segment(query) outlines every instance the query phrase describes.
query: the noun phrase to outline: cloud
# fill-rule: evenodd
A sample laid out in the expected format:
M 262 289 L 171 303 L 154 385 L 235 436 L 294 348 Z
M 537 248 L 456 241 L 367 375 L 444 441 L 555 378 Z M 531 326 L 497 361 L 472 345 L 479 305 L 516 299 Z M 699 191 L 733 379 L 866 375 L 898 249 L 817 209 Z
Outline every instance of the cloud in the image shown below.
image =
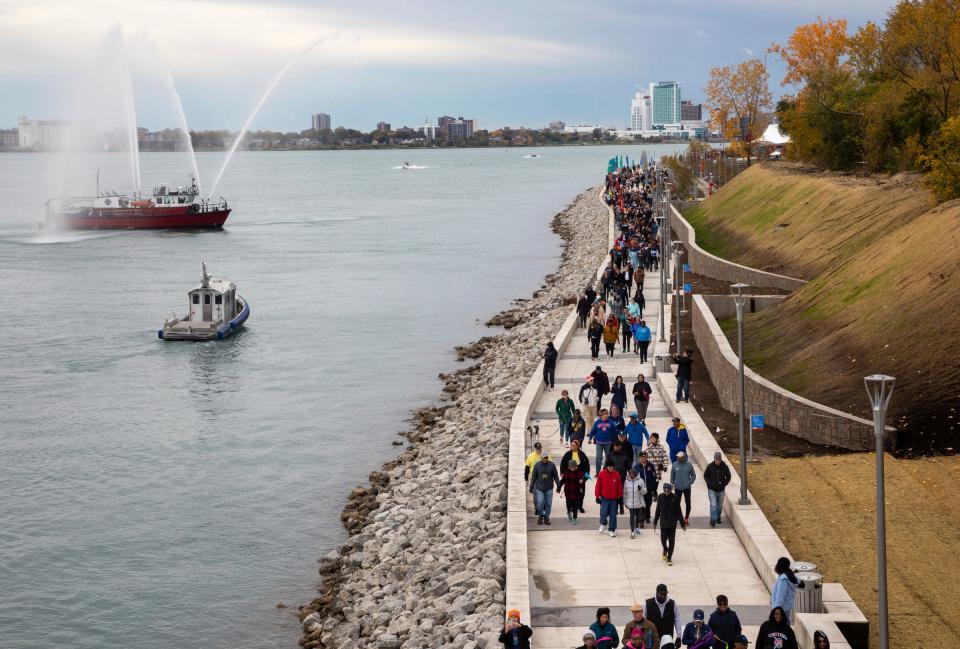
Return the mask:
M 753 50 L 749 49 L 751 48 L 742 48 L 741 52 L 748 56 L 753 56 L 754 54 Z

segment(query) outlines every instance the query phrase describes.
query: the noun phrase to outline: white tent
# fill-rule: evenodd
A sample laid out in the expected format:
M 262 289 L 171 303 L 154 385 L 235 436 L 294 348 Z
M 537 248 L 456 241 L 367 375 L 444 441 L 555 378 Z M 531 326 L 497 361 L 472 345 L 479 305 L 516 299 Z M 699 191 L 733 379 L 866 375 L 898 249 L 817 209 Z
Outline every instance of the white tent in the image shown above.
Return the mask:
M 789 142 L 790 138 L 779 130 L 778 124 L 772 123 L 767 127 L 762 135 L 753 142 L 757 144 L 764 144 L 776 146 L 782 145 Z

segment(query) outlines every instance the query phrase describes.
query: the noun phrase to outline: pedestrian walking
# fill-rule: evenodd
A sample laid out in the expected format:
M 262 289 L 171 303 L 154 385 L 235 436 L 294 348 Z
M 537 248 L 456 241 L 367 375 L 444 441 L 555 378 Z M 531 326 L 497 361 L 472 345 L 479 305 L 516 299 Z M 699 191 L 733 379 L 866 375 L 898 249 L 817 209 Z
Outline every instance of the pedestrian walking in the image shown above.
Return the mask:
M 612 394 L 611 399 L 611 403 L 617 406 L 621 413 L 625 411 L 627 399 L 626 392 L 626 386 L 622 376 L 618 375 L 615 379 L 611 390 Z
M 561 463 L 565 468 L 561 475 L 560 484 L 557 488 L 557 493 L 561 493 L 561 488 L 565 497 L 568 520 L 573 525 L 577 525 L 578 514 L 581 509 L 585 492 L 585 472 L 579 468 L 578 460 L 571 459 Z
M 535 442 L 532 450 L 525 460 L 524 477 L 524 482 L 528 481 L 530 473 L 535 464 L 539 462 L 541 458 L 542 446 L 540 442 Z
M 600 398 L 600 394 L 594 384 L 595 380 L 592 375 L 587 377 L 579 392 L 578 399 L 583 415 L 585 424 L 585 428 L 588 432 L 592 428 L 596 419 Z
M 604 326 L 602 336 L 606 351 L 606 353 L 609 358 L 613 358 L 616 346 L 619 336 L 619 326 L 615 316 L 611 315 L 608 318 Z
M 659 434 L 655 432 L 650 434 L 649 443 L 646 449 L 650 462 L 653 463 L 657 473 L 657 481 L 660 482 L 668 464 L 668 453 L 666 448 L 660 441 Z
M 672 558 L 675 547 L 676 528 L 678 524 L 685 530 L 687 525 L 681 515 L 679 498 L 673 492 L 671 483 L 663 483 L 663 491 L 657 498 L 657 505 L 653 521 L 654 531 L 660 524 L 661 532 L 662 558 L 668 566 L 672 566 Z
M 632 465 L 632 459 L 624 449 L 622 444 L 619 439 L 615 439 L 612 445 L 611 451 L 608 459 L 612 461 L 615 471 L 620 475 L 621 483 L 625 481 L 629 469 Z M 624 505 L 622 496 L 618 503 L 619 514 L 624 514 Z
M 606 607 L 602 607 L 597 610 L 596 617 L 596 622 L 592 623 L 589 628 L 596 638 L 596 645 L 597 649 L 613 649 L 619 646 L 620 639 L 616 628 L 610 620 L 610 609 Z
M 591 350 L 591 357 L 593 360 L 597 360 L 599 356 L 600 343 L 604 335 L 604 325 L 600 322 L 594 319 L 588 327 L 587 335 L 590 342 Z
M 578 327 L 581 328 L 585 327 L 587 323 L 587 319 L 590 309 L 591 303 L 589 302 L 586 294 L 582 294 L 579 298 L 576 306 L 578 317 Z
M 693 361 L 692 350 L 686 349 L 678 356 L 674 356 L 674 361 L 677 365 L 676 373 L 677 383 L 676 402 L 684 401 L 689 402 L 689 394 L 690 384 L 692 380 L 692 367 Z
M 555 382 L 555 370 L 557 359 L 559 355 L 552 341 L 547 343 L 546 348 L 542 355 L 543 359 L 543 379 L 547 390 L 553 390 Z
M 644 521 L 641 522 L 641 528 L 644 528 L 644 522 L 651 523 L 651 507 L 654 497 L 657 495 L 658 483 L 656 471 L 652 464 L 648 459 L 647 453 L 644 451 L 640 453 L 638 465 L 636 465 L 638 473 L 644 478 L 647 487 L 647 491 L 644 497 L 645 502 L 644 513 Z
M 649 441 L 649 433 L 646 427 L 639 419 L 638 413 L 634 412 L 629 415 L 629 420 L 624 429 L 625 434 L 633 452 L 633 463 L 637 463 L 645 441 Z
M 615 425 L 618 432 L 624 431 L 626 423 L 623 417 L 621 408 L 616 404 L 611 404 L 609 411 L 609 418 Z
M 804 588 L 804 583 L 799 581 L 790 566 L 790 559 L 786 557 L 780 557 L 777 562 L 774 569 L 777 575 L 771 594 L 771 608 L 780 607 L 784 613 L 789 624 L 795 601 L 797 588 Z
M 597 365 L 595 369 L 590 375 L 594 377 L 595 385 L 599 395 L 598 404 L 598 408 L 602 406 L 602 400 L 604 396 L 610 393 L 611 386 L 607 373 L 603 371 L 601 366 Z
M 648 351 L 650 343 L 652 339 L 652 333 L 645 321 L 641 320 L 632 325 L 632 332 L 636 345 L 636 350 L 641 362 L 648 362 Z
M 645 520 L 645 502 L 644 498 L 647 492 L 646 479 L 638 473 L 637 467 L 631 466 L 628 471 L 628 475 L 623 485 L 623 504 L 629 512 L 630 538 L 633 539 L 639 532 Z
M 723 461 L 721 451 L 716 451 L 712 462 L 704 469 L 704 479 L 707 489 L 710 511 L 710 523 L 711 527 L 721 524 L 725 488 L 731 479 L 731 473 L 728 465 Z
M 673 485 L 676 492 L 678 501 L 682 499 L 685 505 L 684 523 L 689 525 L 689 519 L 691 508 L 691 489 L 696 480 L 696 473 L 692 464 L 688 461 L 685 453 L 681 451 L 677 453 L 677 460 L 671 467 L 670 481 Z
M 582 447 L 586 432 L 586 423 L 579 408 L 574 410 L 574 415 L 570 425 L 570 440 L 571 446 L 574 441 L 578 442 L 580 447 Z
M 650 385 L 645 379 L 644 374 L 639 374 L 636 381 L 633 386 L 632 391 L 635 406 L 640 420 L 645 422 L 647 411 L 652 393 L 652 389 Z
M 673 635 L 677 626 L 676 613 L 676 602 L 669 597 L 667 586 L 661 583 L 656 588 L 655 597 L 647 599 L 645 603 L 645 615 L 655 626 L 662 642 L 665 637 Z
M 604 459 L 608 457 L 613 441 L 616 437 L 616 425 L 610 420 L 606 409 L 600 410 L 600 418 L 595 421 L 593 427 L 588 435 L 589 442 L 596 444 L 596 453 L 594 467 L 600 467 L 604 466 Z
M 566 467 L 571 460 L 576 461 L 579 469 L 584 473 L 588 479 L 590 471 L 590 463 L 586 453 L 582 449 L 582 445 L 580 441 L 576 440 L 571 440 L 570 448 L 562 457 L 561 466 Z
M 597 645 L 596 644 L 596 637 L 592 631 L 588 631 L 583 634 L 582 638 L 583 644 L 576 649 L 595 649 Z
M 685 452 L 689 443 L 689 435 L 684 424 L 682 424 L 680 418 L 674 417 L 672 420 L 673 425 L 668 429 L 666 439 L 670 454 L 670 461 L 675 463 L 678 452 Z
M 520 622 L 520 611 L 516 609 L 510 609 L 507 614 L 507 622 L 505 623 L 503 632 L 499 635 L 499 642 L 507 649 L 530 649 L 530 639 L 533 635 L 533 631 L 529 626 L 525 625 Z
M 736 649 L 748 649 L 750 643 L 748 639 L 745 635 L 741 635 L 735 642 L 733 646 Z
M 718 640 L 723 642 L 728 646 L 732 646 L 742 633 L 742 629 L 740 621 L 735 611 L 729 607 L 729 601 L 726 595 L 721 594 L 716 597 L 717 608 L 709 617 L 708 624 Z
M 632 321 L 627 310 L 621 312 L 618 319 L 621 341 L 621 353 L 626 353 L 630 352 L 633 346 Z
M 660 638 L 656 627 L 650 620 L 645 617 L 643 604 L 635 603 L 629 608 L 633 619 L 624 626 L 623 637 L 628 637 L 632 639 L 635 635 L 635 630 L 639 630 L 643 649 L 658 649 L 660 642 Z
M 613 462 L 608 459 L 604 469 L 597 474 L 595 488 L 596 502 L 601 505 L 600 514 L 600 525 L 598 530 L 601 534 L 606 530 L 612 538 L 616 536 L 617 520 L 617 504 L 623 494 L 622 484 L 619 473 L 614 469 Z
M 787 614 L 782 607 L 776 606 L 772 610 L 767 621 L 761 625 L 756 642 L 756 649 L 798 649 L 795 633 L 788 623 Z
M 538 524 L 552 525 L 549 518 L 551 513 L 553 494 L 553 489 L 560 486 L 560 481 L 557 469 L 550 459 L 549 452 L 543 451 L 540 462 L 536 463 L 531 472 L 529 492 L 534 495 L 535 508 L 538 518 Z
M 565 447 L 568 446 L 571 438 L 571 424 L 574 416 L 574 412 L 576 404 L 570 399 L 568 390 L 562 390 L 560 399 L 555 403 L 555 411 L 558 417 L 560 437 Z
M 693 620 L 685 625 L 681 637 L 681 643 L 690 649 L 712 649 L 714 643 L 715 635 L 711 628 L 704 622 L 705 614 L 702 609 L 696 609 L 693 614 Z

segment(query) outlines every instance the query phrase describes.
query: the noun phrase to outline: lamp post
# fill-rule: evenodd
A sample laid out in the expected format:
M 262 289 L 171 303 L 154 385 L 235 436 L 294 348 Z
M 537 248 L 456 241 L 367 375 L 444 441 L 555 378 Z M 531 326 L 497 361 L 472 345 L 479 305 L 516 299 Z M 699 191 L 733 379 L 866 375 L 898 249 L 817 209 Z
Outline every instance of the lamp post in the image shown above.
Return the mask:
M 739 372 L 739 412 L 738 416 L 739 434 L 740 480 L 740 496 L 738 504 L 743 505 L 750 504 L 747 485 L 747 465 L 745 441 L 745 386 L 743 352 L 743 308 L 747 297 L 742 292 L 750 286 L 743 283 L 735 283 L 731 288 L 736 307 L 736 311 L 738 326 L 738 350 Z
M 895 377 L 877 374 L 865 377 L 864 381 L 873 412 L 874 428 L 876 443 L 876 487 L 878 594 L 879 640 L 880 649 L 888 649 L 888 621 L 885 514 L 884 461 L 884 444 L 885 414 L 891 398 L 895 383 Z
M 665 259 L 661 255 L 660 260 L 660 314 L 659 337 L 659 342 L 666 342 L 664 333 L 665 329 L 665 286 L 666 282 L 665 275 Z M 661 215 L 657 217 L 658 225 L 658 230 L 661 240 L 661 247 L 662 249 L 663 227 L 664 217 Z
M 681 327 L 680 318 L 681 314 L 680 303 L 680 298 L 682 286 L 679 283 L 680 279 L 678 275 L 678 270 L 680 261 L 680 247 L 678 242 L 674 242 L 673 253 L 673 274 L 675 287 L 675 297 L 673 307 L 676 314 L 676 354 L 680 355 L 682 350 L 681 339 Z

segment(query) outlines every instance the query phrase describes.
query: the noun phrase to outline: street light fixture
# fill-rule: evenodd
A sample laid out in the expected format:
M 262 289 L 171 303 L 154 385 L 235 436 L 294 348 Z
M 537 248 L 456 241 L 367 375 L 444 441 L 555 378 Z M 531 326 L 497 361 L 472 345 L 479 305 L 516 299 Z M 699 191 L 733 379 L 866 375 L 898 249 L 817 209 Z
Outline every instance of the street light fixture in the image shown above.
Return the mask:
M 676 314 L 676 354 L 680 355 L 682 350 L 681 341 L 681 327 L 680 318 L 681 314 L 680 303 L 680 298 L 682 286 L 679 283 L 679 279 L 678 270 L 680 262 L 680 246 L 679 242 L 673 242 L 673 271 L 674 283 L 676 287 L 673 308 Z
M 731 285 L 731 290 L 735 302 L 738 327 L 739 390 L 739 412 L 738 416 L 739 434 L 740 480 L 740 496 L 738 504 L 743 505 L 750 504 L 747 485 L 747 465 L 745 441 L 745 384 L 743 350 L 743 309 L 747 296 L 742 292 L 750 286 L 741 282 Z
M 886 550 L 885 510 L 884 460 L 884 447 L 885 417 L 895 384 L 895 377 L 877 374 L 864 377 L 865 386 L 872 407 L 876 442 L 876 481 L 877 537 L 878 595 L 879 639 L 880 649 L 888 649 L 888 618 Z
M 659 337 L 659 342 L 666 342 L 664 331 L 665 331 L 665 287 L 666 289 L 665 269 L 666 261 L 662 253 L 659 260 L 660 272 L 660 314 Z M 662 214 L 657 216 L 658 228 L 658 232 L 661 239 L 661 247 L 662 249 L 663 229 L 664 218 Z

